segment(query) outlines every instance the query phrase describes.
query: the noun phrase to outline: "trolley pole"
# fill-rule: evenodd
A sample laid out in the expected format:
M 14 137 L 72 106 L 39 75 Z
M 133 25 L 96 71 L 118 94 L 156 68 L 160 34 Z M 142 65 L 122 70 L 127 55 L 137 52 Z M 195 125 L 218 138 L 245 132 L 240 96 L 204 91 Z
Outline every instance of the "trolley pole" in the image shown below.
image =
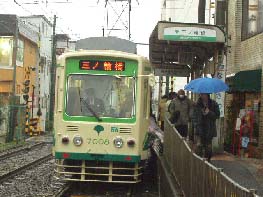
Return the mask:
M 55 34 L 56 26 L 56 15 L 54 15 L 53 29 L 52 44 L 52 61 L 50 70 L 51 72 L 51 78 L 50 95 L 50 100 L 49 117 L 49 121 L 51 125 L 51 130 L 53 130 L 54 111 L 54 107 L 55 93 L 55 79 L 56 61 L 56 32 Z
M 15 104 L 16 86 L 16 70 L 17 48 L 18 30 L 18 21 L 16 16 L 15 25 L 15 29 L 13 41 L 13 54 L 12 58 L 13 76 L 12 91 L 12 95 L 10 101 L 11 101 L 9 107 L 10 112 L 9 115 L 9 125 L 8 132 L 6 138 L 6 142 L 10 142 L 13 141 L 15 126 L 15 110 L 14 106 Z

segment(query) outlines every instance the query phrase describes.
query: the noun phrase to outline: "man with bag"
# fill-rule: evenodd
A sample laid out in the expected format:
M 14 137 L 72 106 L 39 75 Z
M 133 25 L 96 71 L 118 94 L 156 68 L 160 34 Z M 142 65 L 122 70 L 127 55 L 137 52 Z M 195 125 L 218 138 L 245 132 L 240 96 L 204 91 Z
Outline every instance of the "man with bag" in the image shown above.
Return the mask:
M 185 91 L 181 89 L 180 89 L 176 98 L 172 100 L 169 106 L 170 117 L 170 121 L 175 127 L 182 137 L 187 137 L 188 133 L 188 122 L 189 122 L 193 112 L 193 104 L 191 100 L 185 95 Z

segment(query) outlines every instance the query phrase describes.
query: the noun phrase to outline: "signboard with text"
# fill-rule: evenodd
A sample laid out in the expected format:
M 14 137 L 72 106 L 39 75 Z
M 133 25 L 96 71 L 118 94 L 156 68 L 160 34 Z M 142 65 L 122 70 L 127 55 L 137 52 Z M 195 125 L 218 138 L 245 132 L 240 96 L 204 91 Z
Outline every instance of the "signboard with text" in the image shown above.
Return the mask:
M 188 77 L 190 74 L 190 70 L 186 69 L 170 68 L 155 68 L 154 71 L 154 75 L 157 76 L 173 76 L 184 77 Z
M 180 41 L 195 41 L 212 42 L 216 42 L 216 30 L 203 28 L 193 27 L 166 27 L 168 28 L 164 28 L 163 37 L 165 40 Z
M 220 117 L 224 117 L 224 101 L 225 93 L 223 92 L 218 92 L 220 93 L 216 93 L 216 102 L 218 103 L 220 112 Z M 221 64 L 220 63 L 217 67 L 216 77 L 215 75 L 215 77 L 225 82 L 225 65 Z

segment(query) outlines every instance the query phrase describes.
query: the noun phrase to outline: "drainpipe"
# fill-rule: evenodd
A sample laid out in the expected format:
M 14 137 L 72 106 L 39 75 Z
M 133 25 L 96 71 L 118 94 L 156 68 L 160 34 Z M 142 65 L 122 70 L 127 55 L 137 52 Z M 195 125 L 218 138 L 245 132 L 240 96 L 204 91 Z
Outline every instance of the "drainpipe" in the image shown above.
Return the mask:
M 205 12 L 206 4 L 206 0 L 199 0 L 198 11 L 198 23 L 205 23 Z

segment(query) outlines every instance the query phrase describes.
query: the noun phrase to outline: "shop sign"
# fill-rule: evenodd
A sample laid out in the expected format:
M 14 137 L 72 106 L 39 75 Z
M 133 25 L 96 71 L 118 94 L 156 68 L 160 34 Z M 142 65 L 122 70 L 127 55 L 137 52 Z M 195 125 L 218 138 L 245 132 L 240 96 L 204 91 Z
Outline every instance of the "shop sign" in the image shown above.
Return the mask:
M 168 28 L 164 28 L 163 37 L 165 40 L 182 41 L 195 41 L 212 42 L 216 42 L 216 30 L 203 28 L 193 27 L 166 27 Z

